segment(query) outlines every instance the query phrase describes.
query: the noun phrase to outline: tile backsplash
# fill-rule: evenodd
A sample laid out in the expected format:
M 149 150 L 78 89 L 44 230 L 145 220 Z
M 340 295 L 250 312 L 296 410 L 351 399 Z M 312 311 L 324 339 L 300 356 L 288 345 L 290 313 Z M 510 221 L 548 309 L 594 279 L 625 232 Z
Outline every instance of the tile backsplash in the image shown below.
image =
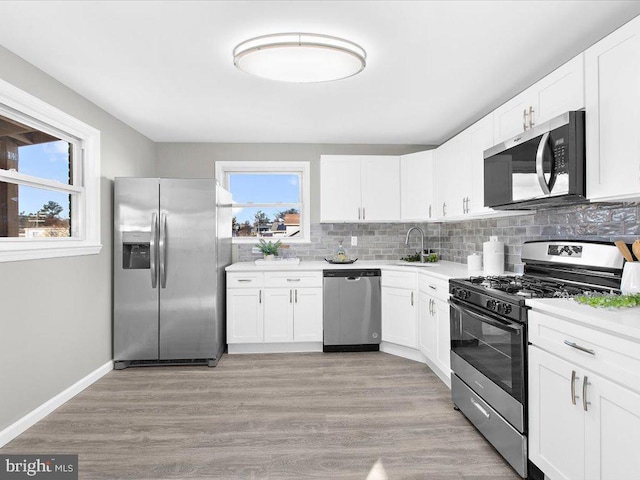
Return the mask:
M 509 217 L 480 219 L 446 223 L 425 223 L 419 224 L 377 223 L 363 224 L 357 223 L 311 224 L 311 244 L 294 244 L 280 252 L 285 257 L 298 257 L 304 260 L 320 260 L 333 256 L 339 241 L 343 239 L 343 245 L 349 257 L 364 260 L 395 260 L 420 249 L 420 234 L 412 232 L 409 248 L 404 245 L 407 230 L 416 224 L 425 231 L 425 247 L 433 250 L 444 260 L 465 263 L 469 254 L 482 252 L 482 244 L 495 234 L 506 246 L 505 258 L 507 270 L 513 270 L 514 265 L 520 263 L 521 246 L 525 240 L 559 239 L 574 239 L 611 241 L 621 239 L 629 243 L 640 237 L 640 203 L 595 203 L 548 209 Z M 251 252 L 252 245 L 238 245 L 237 261 L 251 261 L 261 256 Z M 350 247 L 351 236 L 358 236 L 358 247 Z

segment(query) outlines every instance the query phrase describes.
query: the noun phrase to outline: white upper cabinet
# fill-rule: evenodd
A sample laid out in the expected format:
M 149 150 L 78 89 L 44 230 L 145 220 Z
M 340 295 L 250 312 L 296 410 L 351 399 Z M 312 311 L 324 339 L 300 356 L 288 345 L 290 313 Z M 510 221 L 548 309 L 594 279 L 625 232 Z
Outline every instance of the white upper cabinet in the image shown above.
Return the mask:
M 535 126 L 545 122 L 567 111 L 585 108 L 584 67 L 584 55 L 580 54 L 498 108 L 494 112 L 494 143 L 499 143 Z
M 340 155 L 322 155 L 321 160 L 321 222 L 353 222 L 400 221 L 400 161 L 398 156 L 362 156 Z
M 586 130 L 587 178 L 587 195 L 590 200 L 640 200 L 640 90 L 640 17 L 637 17 L 596 44 L 585 52 Z
M 434 170 L 433 161 L 433 150 L 404 155 L 400 157 L 400 162 L 401 182 L 400 186 L 401 204 L 401 221 L 423 221 L 435 218 L 434 205 L 434 193 L 433 174 Z
M 494 131 L 493 114 L 490 114 L 477 122 L 468 129 L 469 141 L 469 148 L 468 150 L 471 176 L 471 187 L 470 194 L 467 204 L 467 213 L 473 214 L 493 211 L 489 208 L 484 206 L 484 151 L 494 145 Z

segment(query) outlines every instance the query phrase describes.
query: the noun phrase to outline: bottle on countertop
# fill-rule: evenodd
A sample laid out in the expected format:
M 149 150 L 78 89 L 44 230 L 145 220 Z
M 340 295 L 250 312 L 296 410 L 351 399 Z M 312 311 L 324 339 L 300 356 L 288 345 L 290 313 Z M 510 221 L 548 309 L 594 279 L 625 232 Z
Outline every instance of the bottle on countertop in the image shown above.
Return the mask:
M 345 250 L 343 246 L 343 242 L 341 239 L 335 253 L 334 260 L 338 262 L 344 262 L 348 260 Z

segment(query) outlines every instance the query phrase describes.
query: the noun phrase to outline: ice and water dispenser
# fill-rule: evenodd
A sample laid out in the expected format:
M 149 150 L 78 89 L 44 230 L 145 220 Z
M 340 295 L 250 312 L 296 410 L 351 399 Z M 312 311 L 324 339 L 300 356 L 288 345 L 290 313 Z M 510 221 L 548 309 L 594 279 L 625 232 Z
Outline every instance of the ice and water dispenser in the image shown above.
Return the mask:
M 123 269 L 150 269 L 150 244 L 151 232 L 123 232 L 122 243 L 123 241 Z

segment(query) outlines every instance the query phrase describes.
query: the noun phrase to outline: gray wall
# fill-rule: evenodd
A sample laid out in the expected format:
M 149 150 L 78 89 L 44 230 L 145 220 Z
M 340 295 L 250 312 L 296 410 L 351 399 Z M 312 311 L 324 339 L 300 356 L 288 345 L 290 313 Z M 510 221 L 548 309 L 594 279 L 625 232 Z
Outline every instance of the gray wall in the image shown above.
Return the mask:
M 0 431 L 105 363 L 112 359 L 112 179 L 116 176 L 155 176 L 155 144 L 85 99 L 0 46 L 0 78 L 81 120 L 101 131 L 101 232 L 103 248 L 99 255 L 0 263 Z
M 189 178 L 215 177 L 215 161 L 311 161 L 311 223 L 320 222 L 320 154 L 375 155 L 400 155 L 425 150 L 433 147 L 421 145 L 342 145 L 324 144 L 236 144 L 214 143 L 157 143 L 157 171 L 159 176 L 166 177 Z

